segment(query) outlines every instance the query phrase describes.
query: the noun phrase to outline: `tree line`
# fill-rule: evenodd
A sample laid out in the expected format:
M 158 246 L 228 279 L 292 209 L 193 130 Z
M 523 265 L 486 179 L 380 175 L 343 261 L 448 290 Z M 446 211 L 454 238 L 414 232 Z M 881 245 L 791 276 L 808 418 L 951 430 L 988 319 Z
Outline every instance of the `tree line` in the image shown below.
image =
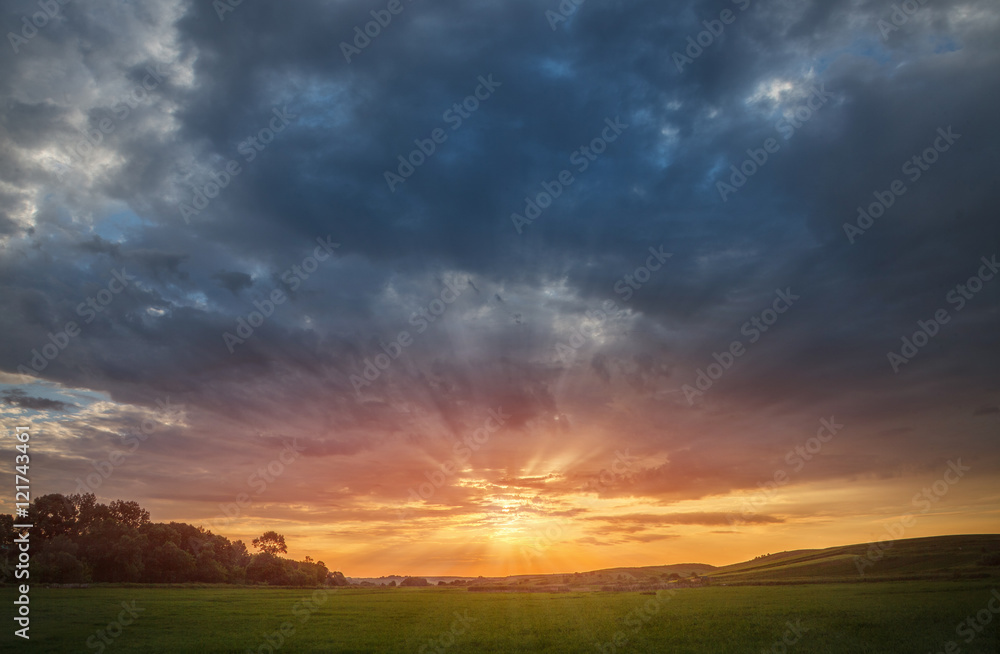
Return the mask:
M 36 498 L 29 507 L 31 553 L 30 580 L 39 583 L 129 582 L 148 583 L 179 583 L 186 582 L 312 586 L 325 584 L 346 585 L 347 581 L 340 572 L 330 573 L 322 561 L 295 561 L 279 556 L 288 552 L 283 536 L 271 530 L 251 541 L 256 553 L 251 553 L 240 539 L 232 542 L 225 537 L 186 523 L 152 523 L 149 512 L 133 501 L 116 500 L 106 504 L 99 503 L 93 493 L 68 495 L 50 494 Z M 13 583 L 17 555 L 14 540 L 18 535 L 12 514 L 0 514 L 0 582 Z

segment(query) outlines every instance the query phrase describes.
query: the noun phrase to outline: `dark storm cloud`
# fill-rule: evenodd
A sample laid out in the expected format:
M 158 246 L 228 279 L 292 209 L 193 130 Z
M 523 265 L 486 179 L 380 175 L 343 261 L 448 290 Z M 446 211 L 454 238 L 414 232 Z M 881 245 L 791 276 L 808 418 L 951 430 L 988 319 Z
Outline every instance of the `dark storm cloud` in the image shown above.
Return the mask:
M 976 272 L 997 241 L 994 120 L 1000 99 L 994 3 L 936 2 L 884 41 L 876 23 L 891 10 L 880 2 L 735 3 L 587 3 L 552 31 L 539 2 L 411 4 L 348 65 L 340 47 L 371 15 L 358 3 L 241 4 L 221 22 L 210 2 L 76 4 L 20 49 L 1 54 L 3 232 L 0 368 L 14 373 L 72 319 L 82 331 L 38 377 L 111 393 L 113 399 L 150 406 L 168 392 L 196 410 L 193 431 L 246 435 L 257 427 L 312 437 L 310 456 L 337 457 L 415 434 L 460 436 L 475 430 L 487 408 L 506 407 L 512 432 L 541 425 L 557 434 L 554 416 L 569 413 L 580 430 L 597 425 L 620 438 L 616 423 L 597 414 L 612 402 L 634 403 L 629 439 L 645 452 L 671 451 L 694 468 L 663 467 L 637 476 L 638 489 L 653 493 L 704 495 L 752 485 L 769 475 L 784 446 L 767 434 L 768 414 L 797 415 L 802 426 L 831 413 L 868 425 L 843 436 L 860 443 L 905 413 L 932 414 L 955 402 L 972 411 L 996 404 L 996 281 L 956 312 L 945 296 Z M 768 307 L 779 287 L 802 297 L 692 408 L 677 391 L 742 334 L 741 326 Z M 579 368 L 557 362 L 554 347 L 609 299 L 626 312 L 619 325 L 576 351 Z M 941 307 L 955 316 L 897 375 L 885 355 Z M 691 447 L 690 438 L 661 424 L 683 425 L 718 447 L 756 438 L 771 454 L 748 466 Z M 842 228 L 896 179 L 906 179 L 907 191 L 852 245 Z M 673 59 L 723 6 L 737 9 L 737 20 L 680 73 Z M 510 218 L 567 168 L 576 180 L 519 235 Z M 716 187 L 769 137 L 781 147 L 725 202 Z M 418 334 L 411 318 L 458 276 L 470 283 L 442 318 Z M 963 136 L 914 182 L 900 167 L 950 126 Z M 449 137 L 392 193 L 384 178 L 438 127 Z M 288 298 L 231 354 L 222 339 L 277 291 Z M 405 329 L 414 342 L 360 392 L 351 381 Z M 615 288 L 660 246 L 674 255 L 626 300 Z M 570 156 L 602 133 L 608 119 L 629 127 L 582 171 Z M 788 139 L 776 127 L 784 114 L 806 103 L 814 86 L 831 95 Z M 443 116 L 478 88 L 482 75 L 500 83 L 454 131 Z M 816 478 L 885 465 L 883 458 L 858 455 L 807 469 Z M 79 306 L 109 288 L 115 270 L 136 278 L 88 321 Z M 739 436 L 722 435 L 715 417 L 755 409 L 763 414 Z M 328 234 L 343 247 L 305 276 L 295 272 Z M 139 101 L 123 102 L 158 64 L 167 72 Z M 962 437 L 965 446 L 983 452 L 990 427 L 983 420 Z M 1 24 L 14 26 L 33 3 L 8 3 Z M 89 153 L 64 178 L 56 173 L 71 148 Z M 294 115 L 286 127 L 266 137 L 276 110 Z M 200 192 L 208 205 L 185 221 L 181 205 L 195 206 Z
M 217 282 L 236 296 L 240 291 L 253 285 L 253 280 L 251 276 L 245 273 L 230 271 L 221 271 L 212 276 Z

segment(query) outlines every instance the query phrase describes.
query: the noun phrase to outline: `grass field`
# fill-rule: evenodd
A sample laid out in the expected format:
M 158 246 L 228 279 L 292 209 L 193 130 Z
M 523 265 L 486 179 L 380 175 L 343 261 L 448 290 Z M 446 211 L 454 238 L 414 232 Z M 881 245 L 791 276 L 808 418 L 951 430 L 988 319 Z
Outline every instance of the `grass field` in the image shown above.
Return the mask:
M 268 652 L 267 637 L 279 652 L 627 652 L 783 652 L 781 637 L 796 641 L 786 651 L 808 653 L 941 652 L 953 640 L 961 653 L 1000 652 L 999 616 L 988 609 L 996 580 L 692 588 L 654 594 L 626 593 L 473 593 L 457 587 L 379 590 L 340 589 L 316 592 L 318 604 L 309 604 L 313 590 L 224 587 L 140 587 L 112 586 L 71 589 L 32 588 L 31 642 L 14 650 L 10 634 L 4 634 L 5 651 L 72 652 Z M 978 632 L 967 626 L 964 637 L 956 632 L 956 626 L 977 614 L 990 617 Z M 15 597 L 9 586 L 0 593 L 8 608 Z M 123 602 L 133 609 L 134 619 L 122 611 Z M 114 623 L 121 618 L 132 623 L 119 629 Z M 287 635 L 278 636 L 284 622 Z M 97 632 L 103 629 L 107 644 Z

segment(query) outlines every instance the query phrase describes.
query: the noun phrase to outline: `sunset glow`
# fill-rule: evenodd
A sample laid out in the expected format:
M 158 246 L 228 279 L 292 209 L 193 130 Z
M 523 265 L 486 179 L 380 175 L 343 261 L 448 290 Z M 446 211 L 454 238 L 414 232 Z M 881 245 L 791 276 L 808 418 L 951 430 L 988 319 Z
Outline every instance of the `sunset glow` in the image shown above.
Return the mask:
M 0 417 L 6 430 L 30 424 L 32 494 L 95 494 L 99 501 L 134 500 L 157 522 L 184 522 L 247 544 L 269 529 L 283 535 L 294 560 L 308 556 L 349 577 L 400 575 L 498 576 L 691 562 L 721 566 L 780 551 L 936 535 L 993 533 L 1000 522 L 1000 392 L 997 383 L 1000 270 L 997 266 L 997 5 L 982 1 L 926 3 L 894 31 L 880 26 L 893 7 L 854 2 L 586 3 L 555 15 L 557 2 L 404 3 L 391 22 L 361 30 L 386 3 L 233 3 L 169 1 L 66 4 L 66 14 L 4 54 L 0 132 Z M 4 23 L 13 30 L 30 5 L 21 2 Z M 16 511 L 9 492 L 0 498 L 0 514 Z M 14 458 L 3 456 L 0 471 L 14 475 Z

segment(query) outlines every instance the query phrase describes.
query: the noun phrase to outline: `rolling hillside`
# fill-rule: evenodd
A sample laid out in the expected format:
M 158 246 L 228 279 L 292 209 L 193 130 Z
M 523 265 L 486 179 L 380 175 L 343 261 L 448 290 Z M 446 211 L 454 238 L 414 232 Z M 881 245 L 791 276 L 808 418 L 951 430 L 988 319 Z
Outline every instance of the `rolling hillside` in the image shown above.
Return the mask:
M 490 588 L 527 591 L 623 589 L 677 585 L 767 585 L 854 582 L 1000 578 L 1000 535 L 959 535 L 896 540 L 884 543 L 881 550 L 869 543 L 840 546 L 822 549 L 788 551 L 759 557 L 749 561 L 718 567 L 706 564 L 688 563 L 638 567 L 619 567 L 583 572 L 517 575 L 506 577 L 426 577 L 432 586 L 442 582 L 486 589 Z M 349 578 L 355 584 L 363 581 L 386 584 L 389 578 L 369 579 Z M 398 582 L 404 577 L 392 577 Z
M 802 550 L 778 553 L 750 561 L 717 568 L 708 574 L 713 583 L 728 584 L 765 583 L 808 583 L 838 581 L 865 581 L 899 579 L 983 578 L 1000 575 L 1000 535 L 961 535 L 897 540 L 884 543 L 882 550 L 872 544 L 858 544 L 815 550 Z
M 639 567 L 621 567 L 578 573 L 543 575 L 524 575 L 488 580 L 493 583 L 526 588 L 557 586 L 592 590 L 615 584 L 651 584 L 676 583 L 675 573 L 686 580 L 694 573 L 711 585 L 747 585 L 885 581 L 900 580 L 971 579 L 1000 578 L 1000 535 L 960 535 L 896 540 L 884 543 L 882 551 L 870 543 L 840 546 L 822 549 L 788 551 L 760 557 L 750 561 L 719 567 L 703 564 L 679 564 Z

